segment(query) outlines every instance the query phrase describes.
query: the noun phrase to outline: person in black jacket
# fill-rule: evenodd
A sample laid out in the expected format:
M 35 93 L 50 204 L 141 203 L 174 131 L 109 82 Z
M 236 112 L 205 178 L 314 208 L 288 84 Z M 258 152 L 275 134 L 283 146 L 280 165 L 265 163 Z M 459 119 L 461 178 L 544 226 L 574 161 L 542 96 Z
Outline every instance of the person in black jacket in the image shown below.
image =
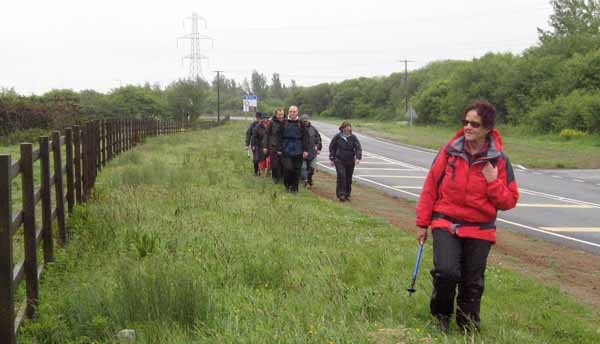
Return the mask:
M 283 176 L 282 153 L 282 135 L 284 116 L 284 112 L 283 108 L 276 108 L 274 114 L 267 128 L 266 134 L 263 139 L 262 148 L 264 153 L 269 155 L 271 162 L 272 179 L 275 184 L 279 184 L 282 180 Z
M 308 149 L 308 155 L 304 160 L 302 166 L 302 174 L 301 178 L 305 186 L 310 188 L 313 184 L 313 177 L 315 170 L 317 161 L 317 157 L 322 149 L 322 142 L 321 137 L 317 129 L 311 124 L 309 115 L 305 114 L 300 117 L 305 127 L 305 133 L 307 137 Z
M 251 144 L 252 148 L 256 153 L 256 158 L 258 161 L 259 170 L 258 168 L 258 175 L 265 176 L 267 172 L 268 165 L 266 161 L 268 154 L 262 149 L 263 142 L 267 132 L 267 128 L 269 124 L 269 115 L 266 113 L 261 113 L 260 117 L 260 121 L 258 125 L 254 126 L 251 137 Z
M 356 164 L 358 164 L 362 158 L 362 149 L 358 138 L 352 132 L 351 122 L 343 121 L 339 128 L 340 132 L 333 137 L 330 143 L 329 150 L 329 157 L 331 165 L 335 166 L 337 174 L 336 195 L 341 202 L 349 200 L 351 193 L 352 176 Z
M 284 120 L 282 132 L 282 157 L 285 191 L 296 193 L 298 190 L 299 181 L 303 159 L 308 155 L 308 148 L 306 140 L 305 130 L 304 126 L 298 117 L 298 108 L 295 106 L 290 106 L 288 113 L 288 118 Z
M 260 116 L 260 112 L 256 112 L 255 117 L 255 121 L 252 122 L 248 127 L 246 131 L 245 147 L 248 152 L 251 148 L 251 139 L 253 130 L 259 123 Z M 259 160 L 257 160 L 257 158 L 256 153 L 254 149 L 252 149 L 252 153 L 253 157 L 252 162 L 253 162 L 254 172 L 255 175 L 258 175 L 258 166 Z

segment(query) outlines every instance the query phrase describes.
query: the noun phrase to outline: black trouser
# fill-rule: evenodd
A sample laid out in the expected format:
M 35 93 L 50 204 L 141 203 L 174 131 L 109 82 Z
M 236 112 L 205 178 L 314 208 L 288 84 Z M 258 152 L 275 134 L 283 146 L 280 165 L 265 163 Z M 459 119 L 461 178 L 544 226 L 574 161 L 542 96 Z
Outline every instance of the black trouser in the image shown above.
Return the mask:
M 283 176 L 283 171 L 282 158 L 281 154 L 280 154 L 276 152 L 270 152 L 271 164 L 272 176 L 273 180 L 276 184 L 280 182 Z
M 311 162 L 307 161 L 307 180 L 308 184 L 312 186 L 313 184 L 313 177 L 315 170 L 315 168 L 311 166 L 313 165 L 312 160 L 310 161 Z M 316 159 L 315 157 L 313 160 Z
M 283 156 L 282 160 L 283 168 L 284 186 L 285 184 L 286 189 L 294 192 L 298 191 L 299 180 L 300 178 L 303 159 L 301 155 L 296 157 Z
M 458 285 L 457 308 L 456 322 L 459 326 L 465 328 L 473 327 L 478 330 L 480 321 L 480 303 L 484 288 L 484 274 L 491 243 L 484 240 L 465 238 L 460 238 L 444 229 L 432 229 L 433 241 L 433 251 L 434 267 L 431 271 L 433 278 L 433 290 L 430 305 L 431 313 L 437 317 L 449 317 L 453 312 L 456 289 Z
M 259 175 L 259 155 L 258 148 L 252 148 L 252 158 L 253 162 L 254 172 L 255 175 Z
M 351 191 L 352 178 L 355 165 L 354 161 L 350 162 L 344 162 L 335 160 L 335 166 L 337 174 L 336 193 L 337 198 L 350 197 Z

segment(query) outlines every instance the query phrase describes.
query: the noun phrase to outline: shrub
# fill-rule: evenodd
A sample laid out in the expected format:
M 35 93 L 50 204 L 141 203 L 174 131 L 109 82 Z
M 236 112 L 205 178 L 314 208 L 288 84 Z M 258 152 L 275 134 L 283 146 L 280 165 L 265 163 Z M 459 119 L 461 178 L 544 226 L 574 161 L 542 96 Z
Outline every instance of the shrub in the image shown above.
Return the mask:
M 563 129 L 562 131 L 561 129 L 559 136 L 564 139 L 569 140 L 573 138 L 578 138 L 582 137 L 586 135 L 586 133 L 578 130 L 572 129 Z

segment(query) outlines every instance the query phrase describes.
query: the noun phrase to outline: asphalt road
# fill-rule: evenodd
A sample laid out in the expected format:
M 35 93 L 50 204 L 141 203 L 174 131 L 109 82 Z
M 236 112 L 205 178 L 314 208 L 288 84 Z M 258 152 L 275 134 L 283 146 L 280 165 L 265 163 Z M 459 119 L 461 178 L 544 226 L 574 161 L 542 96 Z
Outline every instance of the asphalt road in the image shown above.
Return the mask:
M 536 237 L 594 253 L 600 255 L 600 170 L 537 170 L 520 167 L 513 163 L 520 192 L 519 203 L 515 209 L 505 212 L 498 212 L 498 228 L 523 232 Z M 412 200 L 417 199 L 429 167 L 437 152 L 422 148 L 394 143 L 355 132 L 363 146 L 363 161 L 356 167 L 354 177 L 355 181 L 372 186 L 392 195 Z M 328 147 L 330 138 L 338 132 L 337 126 L 327 123 L 313 121 L 313 125 L 319 130 L 323 138 L 324 146 L 319 159 L 319 169 L 335 173 L 328 161 Z

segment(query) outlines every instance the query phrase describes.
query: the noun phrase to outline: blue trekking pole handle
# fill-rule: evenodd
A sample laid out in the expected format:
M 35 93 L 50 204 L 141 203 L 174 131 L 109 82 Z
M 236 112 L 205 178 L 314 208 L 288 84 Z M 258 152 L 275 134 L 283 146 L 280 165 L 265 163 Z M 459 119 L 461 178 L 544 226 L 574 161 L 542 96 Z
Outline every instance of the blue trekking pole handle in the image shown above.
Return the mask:
M 414 287 L 416 280 L 417 276 L 421 258 L 423 250 L 424 244 L 420 242 L 415 263 L 412 274 L 412 279 L 410 288 L 407 289 L 407 290 L 411 296 L 415 291 Z
M 424 245 L 421 243 L 420 242 L 417 254 L 417 256 L 414 268 L 413 269 L 412 278 L 416 280 L 417 275 L 423 250 Z

